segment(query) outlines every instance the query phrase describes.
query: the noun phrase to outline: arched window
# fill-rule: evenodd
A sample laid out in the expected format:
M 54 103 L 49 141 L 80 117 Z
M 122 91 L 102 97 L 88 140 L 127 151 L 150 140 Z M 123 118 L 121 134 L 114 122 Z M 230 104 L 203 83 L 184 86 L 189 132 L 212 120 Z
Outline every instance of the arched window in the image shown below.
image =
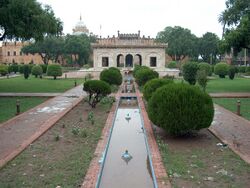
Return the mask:
M 125 66 L 128 67 L 133 67 L 133 56 L 131 54 L 127 54 L 129 55 L 126 55 L 125 62 Z
M 124 56 L 121 54 L 120 53 L 117 57 L 117 67 L 124 67 Z
M 140 65 L 141 67 L 142 63 L 142 58 L 140 54 L 136 54 L 134 60 L 134 64 L 136 65 Z

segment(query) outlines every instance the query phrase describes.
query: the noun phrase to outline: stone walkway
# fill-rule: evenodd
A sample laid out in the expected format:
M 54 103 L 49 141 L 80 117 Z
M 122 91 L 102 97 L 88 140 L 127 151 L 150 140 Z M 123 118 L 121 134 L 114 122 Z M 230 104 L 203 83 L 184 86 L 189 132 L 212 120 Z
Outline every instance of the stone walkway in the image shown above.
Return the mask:
M 0 97 L 55 97 L 63 94 L 61 93 L 0 93 Z
M 238 92 L 236 93 L 209 93 L 210 96 L 214 98 L 250 98 L 250 93 L 248 92 L 249 93 L 245 92 L 247 93 L 242 92 Z
M 61 95 L 51 99 L 24 113 L 0 125 L 0 168 L 6 164 L 7 162 L 11 160 L 27 147 L 30 144 L 40 136 L 52 126 L 63 116 L 82 100 L 85 95 L 82 88 L 82 84 L 68 91 Z
M 250 164 L 250 121 L 247 120 L 220 106 L 216 105 L 214 105 L 215 109 L 215 113 L 214 120 L 209 130 L 220 139 L 220 140 L 226 144 L 245 161 Z

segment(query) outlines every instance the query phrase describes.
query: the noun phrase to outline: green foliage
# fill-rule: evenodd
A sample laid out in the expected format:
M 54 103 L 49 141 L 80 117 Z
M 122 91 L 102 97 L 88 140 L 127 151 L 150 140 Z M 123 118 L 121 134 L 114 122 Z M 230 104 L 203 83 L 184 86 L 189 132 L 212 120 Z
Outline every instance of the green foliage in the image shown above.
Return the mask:
M 46 64 L 42 64 L 39 66 L 41 66 L 44 74 L 46 74 L 47 70 L 47 66 L 49 65 Z
M 148 106 L 148 112 L 150 120 L 155 124 L 160 127 L 161 127 L 171 135 L 182 135 L 205 128 L 209 127 L 213 119 L 214 112 L 213 103 L 211 97 L 207 94 L 199 90 L 199 88 L 185 84 L 169 84 L 156 90 L 149 101 Z
M 156 79 L 149 80 L 144 86 L 143 89 L 143 95 L 146 100 L 149 101 L 149 100 L 152 96 L 153 93 L 159 88 L 167 84 L 173 83 L 173 80 L 163 79 L 156 78 Z
M 228 75 L 231 80 L 233 80 L 235 76 L 236 70 L 234 66 L 230 66 L 228 70 Z
M 111 93 L 111 89 L 109 84 L 104 81 L 100 80 L 87 80 L 84 84 L 83 90 L 87 92 L 89 94 L 88 99 L 89 106 L 90 104 L 92 108 L 95 108 L 97 104 L 98 103 L 102 100 L 101 99 Z
M 205 70 L 198 70 L 197 73 L 197 81 L 200 86 L 200 88 L 201 86 L 203 90 L 205 93 L 207 84 L 208 81 L 207 74 Z
M 93 111 L 89 112 L 88 117 L 88 119 L 87 120 L 91 122 L 92 126 L 93 125 L 95 121 L 94 118 L 94 114 Z
M 224 77 L 228 74 L 229 66 L 227 63 L 220 62 L 222 63 L 217 63 L 214 68 L 214 72 L 217 76 L 218 74 L 220 78 L 226 78 Z
M 39 65 L 35 65 L 37 66 L 33 66 L 31 70 L 32 76 L 33 74 L 36 78 L 41 75 L 42 75 L 43 71 L 41 66 Z
M 60 19 L 56 18 L 53 11 L 51 7 L 47 5 L 43 6 L 35 0 L 24 0 L 26 1 L 18 0 L 5 0 L 0 2 L 0 20 L 1 26 L 5 27 L 5 34 L 4 38 L 12 39 L 14 38 L 29 39 L 33 38 L 37 40 L 41 40 L 46 35 L 56 35 L 61 34 L 63 28 L 62 23 Z
M 104 69 L 100 74 L 100 80 L 104 81 L 110 84 L 111 85 L 121 85 L 122 81 L 122 76 L 119 69 L 114 68 L 110 68 L 108 69 Z
M 246 71 L 246 66 L 240 66 L 238 67 L 239 73 L 245 73 Z
M 246 74 L 250 75 L 250 67 L 249 66 L 245 68 L 247 69 L 245 70 Z
M 24 77 L 26 79 L 28 79 L 30 73 L 30 69 L 29 65 L 25 64 L 23 67 Z
M 177 62 L 176 61 L 172 61 L 168 63 L 167 67 L 171 69 L 173 69 L 177 68 Z
M 136 77 L 136 73 L 141 69 L 150 69 L 150 68 L 146 66 L 142 66 L 135 64 L 133 72 L 133 76 Z
M 16 63 L 9 65 L 8 70 L 9 73 L 14 72 L 16 74 L 18 71 L 18 64 L 14 64 Z
M 0 75 L 4 76 L 8 74 L 8 66 L 4 65 L 0 65 Z
M 172 27 L 168 26 L 170 27 L 167 27 L 162 31 L 158 33 L 156 39 L 161 42 L 166 43 L 168 44 L 168 48 L 166 48 L 166 53 L 171 56 L 173 60 L 181 60 L 186 59 L 184 58 L 188 56 L 191 57 L 198 57 L 198 53 L 197 48 L 198 38 L 194 35 L 193 35 L 189 29 L 186 29 L 179 26 Z
M 182 71 L 184 80 L 185 80 L 191 85 L 195 85 L 196 81 L 196 74 L 198 70 L 198 63 L 196 62 L 189 62 L 185 63 L 182 67 Z
M 117 99 L 113 96 L 108 96 L 103 98 L 102 98 L 100 102 L 102 104 L 109 104 L 111 107 L 112 105 L 116 100 Z
M 219 55 L 219 37 L 215 34 L 210 32 L 206 32 L 199 40 L 199 53 L 203 60 L 204 61 L 208 63 L 215 63 L 215 62 L 217 58 L 218 53 Z
M 146 82 L 152 79 L 160 77 L 159 76 L 159 74 L 155 71 L 152 70 L 148 68 L 143 68 L 139 69 L 136 73 L 136 77 L 135 78 L 138 85 L 141 86 L 145 85 Z
M 61 65 L 57 64 L 50 64 L 49 66 L 48 64 L 47 71 L 47 75 L 49 76 L 53 76 L 54 77 L 54 81 L 55 80 L 57 76 L 62 76 L 62 70 Z
M 200 70 L 204 70 L 207 76 L 212 76 L 212 66 L 210 64 L 203 62 L 204 63 L 199 63 L 198 66 L 199 71 Z
M 22 64 L 18 65 L 18 72 L 21 74 L 25 73 L 24 72 L 24 66 L 25 65 Z

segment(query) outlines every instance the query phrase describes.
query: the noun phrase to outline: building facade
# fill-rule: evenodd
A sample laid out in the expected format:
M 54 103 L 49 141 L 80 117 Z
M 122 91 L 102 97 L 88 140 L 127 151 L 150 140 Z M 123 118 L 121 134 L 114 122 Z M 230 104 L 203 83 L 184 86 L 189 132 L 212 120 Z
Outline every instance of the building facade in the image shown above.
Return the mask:
M 159 72 L 165 69 L 165 49 L 167 46 L 167 44 L 159 43 L 154 40 L 154 39 L 142 37 L 140 35 L 140 31 L 135 34 L 120 34 L 118 30 L 118 36 L 116 37 L 114 36 L 111 38 L 98 39 L 97 42 L 92 44 L 93 51 L 94 69 L 96 71 L 101 71 L 106 68 L 111 67 L 116 67 L 122 70 L 132 70 L 136 64 L 143 66 L 147 66 Z

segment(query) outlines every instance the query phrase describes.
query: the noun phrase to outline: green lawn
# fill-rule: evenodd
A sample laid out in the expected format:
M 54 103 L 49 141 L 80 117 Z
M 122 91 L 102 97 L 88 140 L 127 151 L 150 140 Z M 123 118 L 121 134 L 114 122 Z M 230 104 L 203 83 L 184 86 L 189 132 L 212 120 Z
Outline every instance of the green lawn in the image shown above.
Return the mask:
M 234 98 L 215 98 L 213 99 L 214 103 L 215 103 L 222 106 L 227 109 L 233 112 L 236 112 L 237 110 L 237 106 L 236 104 L 238 99 Z M 250 99 L 248 98 L 242 98 L 241 100 L 240 98 L 241 104 L 241 111 L 242 117 L 246 118 L 246 119 L 250 120 Z
M 242 78 L 236 78 L 233 80 L 228 79 L 230 78 L 220 79 L 222 78 L 218 78 L 210 80 L 209 81 L 207 87 L 207 92 L 210 93 L 214 93 L 231 92 L 250 92 L 250 79 Z
M 16 100 L 19 99 L 20 101 L 21 112 L 24 112 L 31 108 L 36 106 L 42 103 L 49 98 L 31 97 L 0 97 L 0 123 L 1 123 L 15 116 L 16 110 Z
M 24 92 L 31 93 L 44 93 L 63 92 L 73 87 L 74 87 L 74 83 L 75 79 L 59 79 L 55 80 L 47 78 L 40 79 L 38 78 L 34 78 L 33 76 L 26 80 L 21 76 L 19 77 L 8 79 L 1 79 L 0 82 L 0 92 L 15 92 L 20 93 Z M 83 79 L 77 79 L 77 84 L 83 83 Z

